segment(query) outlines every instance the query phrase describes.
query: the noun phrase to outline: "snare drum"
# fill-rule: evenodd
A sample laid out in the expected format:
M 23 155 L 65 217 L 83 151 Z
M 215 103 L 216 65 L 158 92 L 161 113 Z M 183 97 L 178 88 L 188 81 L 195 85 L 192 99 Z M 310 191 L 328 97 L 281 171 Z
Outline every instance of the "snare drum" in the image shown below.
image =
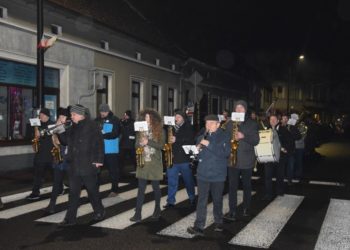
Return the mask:
M 256 156 L 259 163 L 276 162 L 278 162 L 280 157 L 280 148 L 281 148 L 277 132 L 274 133 L 272 129 L 267 129 L 269 130 L 260 130 L 259 133 L 260 140 L 258 145 L 254 147 Z

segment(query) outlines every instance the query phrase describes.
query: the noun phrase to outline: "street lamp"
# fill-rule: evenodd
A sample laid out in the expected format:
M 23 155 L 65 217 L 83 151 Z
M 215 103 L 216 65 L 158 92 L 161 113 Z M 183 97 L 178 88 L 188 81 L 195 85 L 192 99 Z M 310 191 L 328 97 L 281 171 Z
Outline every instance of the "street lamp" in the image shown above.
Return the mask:
M 292 82 L 292 80 L 294 84 L 293 77 L 293 68 L 295 69 L 297 68 L 292 66 L 294 66 L 294 62 L 292 60 L 292 64 L 289 67 L 289 81 L 287 83 L 287 113 L 291 112 L 290 111 L 290 93 L 290 87 L 291 83 L 293 86 Z M 298 62 L 301 62 L 305 60 L 305 57 L 302 53 L 298 58 Z M 296 73 L 295 76 L 296 78 Z

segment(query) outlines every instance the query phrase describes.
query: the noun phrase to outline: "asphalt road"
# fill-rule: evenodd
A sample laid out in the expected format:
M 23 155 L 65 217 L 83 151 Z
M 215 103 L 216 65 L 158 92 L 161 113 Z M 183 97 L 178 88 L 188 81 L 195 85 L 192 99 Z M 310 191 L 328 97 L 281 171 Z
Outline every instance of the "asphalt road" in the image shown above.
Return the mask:
M 263 178 L 259 178 L 264 169 L 258 171 L 253 181 L 252 216 L 243 218 L 239 209 L 238 221 L 224 224 L 224 231 L 220 233 L 214 231 L 214 225 L 209 221 L 203 238 L 188 238 L 185 228 L 192 223 L 195 213 L 195 209 L 190 207 L 186 193 L 182 187 L 177 196 L 178 203 L 175 208 L 162 211 L 162 218 L 158 221 L 153 221 L 146 216 L 153 213 L 153 194 L 151 188 L 147 192 L 143 213 L 144 220 L 138 224 L 129 224 L 129 218 L 133 215 L 133 211 L 136 201 L 136 181 L 132 173 L 123 177 L 119 197 L 107 198 L 108 192 L 108 186 L 102 185 L 101 195 L 107 208 L 106 219 L 97 225 L 91 222 L 92 216 L 90 206 L 86 197 L 82 197 L 80 215 L 78 225 L 68 228 L 61 228 L 56 224 L 62 217 L 67 206 L 67 195 L 60 196 L 56 214 L 48 217 L 42 209 L 47 206 L 50 191 L 42 195 L 41 201 L 29 202 L 23 198 L 23 192 L 29 191 L 31 187 L 31 177 L 29 173 L 5 174 L 1 176 L 1 194 L 6 206 L 0 210 L 0 249 L 168 249 L 328 249 L 350 249 L 350 190 L 349 186 L 350 180 L 350 142 L 338 141 L 322 145 L 317 151 L 324 156 L 314 161 L 309 161 L 305 167 L 305 177 L 303 181 L 287 187 L 287 194 L 270 202 L 261 200 L 264 194 Z M 164 180 L 162 190 L 162 195 L 166 200 L 166 183 Z M 227 197 L 223 202 L 227 210 Z M 163 199 L 162 205 L 166 204 Z

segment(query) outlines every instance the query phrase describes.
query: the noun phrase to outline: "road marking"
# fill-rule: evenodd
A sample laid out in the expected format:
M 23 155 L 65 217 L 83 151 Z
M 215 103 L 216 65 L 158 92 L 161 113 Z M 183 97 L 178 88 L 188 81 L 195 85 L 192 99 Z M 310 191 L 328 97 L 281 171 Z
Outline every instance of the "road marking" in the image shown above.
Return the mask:
M 258 180 L 262 177 L 258 176 L 252 176 L 251 179 L 254 180 Z
M 11 195 L 1 197 L 2 202 L 4 203 L 8 203 L 24 199 L 32 193 L 32 191 L 25 191 L 25 192 L 13 194 Z M 52 186 L 48 186 L 50 187 L 41 188 L 40 190 L 40 194 L 46 194 L 52 192 Z M 65 185 L 64 188 L 65 189 L 66 189 Z
M 315 248 L 317 250 L 335 250 L 350 249 L 350 201 L 348 200 L 331 199 L 325 218 L 322 225 L 321 229 Z
M 193 235 L 188 233 L 187 230 L 188 227 L 193 226 L 196 218 L 196 212 L 194 212 L 174 223 L 157 233 L 159 235 L 171 236 L 185 238 L 192 238 L 195 236 Z M 210 225 L 214 223 L 213 208 L 213 203 L 209 203 L 207 207 L 207 217 L 206 221 L 205 228 L 209 227 Z M 223 197 L 223 214 L 225 214 L 229 212 L 228 198 L 228 194 Z M 238 191 L 237 196 L 237 204 L 240 205 L 243 201 L 243 193 L 242 191 Z
M 332 186 L 346 186 L 342 183 L 336 182 L 332 182 L 318 181 L 309 181 L 309 184 L 321 185 Z
M 103 206 L 106 208 L 117 204 L 134 198 L 137 196 L 137 192 L 138 188 L 136 188 L 129 191 L 124 192 L 115 197 L 109 197 L 102 199 Z M 54 223 L 58 223 L 62 222 L 66 214 L 67 210 L 65 210 L 58 213 L 41 218 L 35 221 L 41 222 Z M 82 205 L 78 208 L 77 214 L 77 218 L 91 213 L 93 212 L 93 208 L 91 207 L 90 203 Z M 145 193 L 149 193 L 152 191 L 151 186 L 152 185 L 147 185 Z M 163 185 L 161 185 L 161 188 L 166 187 Z
M 261 212 L 241 231 L 234 237 L 229 241 L 229 244 L 232 244 L 245 246 L 263 248 L 269 248 L 290 218 L 296 210 L 301 203 L 304 197 L 303 196 L 289 195 L 285 195 L 282 197 L 278 197 L 273 201 Z
M 0 219 L 7 219 L 11 218 L 25 214 L 42 209 L 43 209 L 48 206 L 50 198 L 38 201 L 29 203 L 29 204 L 24 205 L 0 211 Z M 56 204 L 60 204 L 64 203 L 68 201 L 68 194 L 63 195 L 59 196 L 57 198 Z M 111 189 L 111 185 L 109 182 L 108 184 L 102 185 L 100 187 L 100 192 L 106 191 Z M 87 194 L 86 190 L 82 190 L 81 195 L 81 197 L 87 197 Z M 128 183 L 119 183 L 120 187 L 128 185 Z
M 133 208 L 129 210 L 105 220 L 93 225 L 95 227 L 99 227 L 115 229 L 124 229 L 136 223 L 129 220 L 135 213 L 135 208 Z M 153 214 L 154 208 L 154 200 L 153 200 L 142 205 L 142 218 L 144 219 L 151 216 Z M 178 203 L 188 199 L 188 197 L 187 193 L 185 189 L 182 189 L 176 193 L 176 199 Z M 162 204 L 166 202 L 167 196 L 163 196 L 161 199 L 160 203 Z M 164 210 L 163 206 L 161 206 L 161 210 Z

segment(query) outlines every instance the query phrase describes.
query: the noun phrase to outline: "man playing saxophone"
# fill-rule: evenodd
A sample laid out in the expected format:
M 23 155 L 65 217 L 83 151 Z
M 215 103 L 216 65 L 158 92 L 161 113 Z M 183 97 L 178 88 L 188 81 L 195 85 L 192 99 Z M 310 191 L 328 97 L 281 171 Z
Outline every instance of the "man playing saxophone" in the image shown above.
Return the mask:
M 174 136 L 171 136 L 170 141 L 172 143 L 173 165 L 172 167 L 167 169 L 168 185 L 168 194 L 167 203 L 163 208 L 169 208 L 174 207 L 176 202 L 175 197 L 178 187 L 179 173 L 181 173 L 190 201 L 192 207 L 195 203 L 195 192 L 193 175 L 189 165 L 190 161 L 189 155 L 186 155 L 182 147 L 184 145 L 190 145 L 194 144 L 193 136 L 193 128 L 191 124 L 187 121 L 185 113 L 181 111 L 175 111 L 175 124 L 174 128 L 171 128 Z
M 251 199 L 251 178 L 255 160 L 255 155 L 254 146 L 259 143 L 258 124 L 247 115 L 247 102 L 240 100 L 234 103 L 234 111 L 238 113 L 245 113 L 245 118 L 243 122 L 238 123 L 232 120 L 228 122 L 226 129 L 227 136 L 231 137 L 231 154 L 228 161 L 229 191 L 229 213 L 224 216 L 224 219 L 231 221 L 236 221 L 237 192 L 240 176 L 242 176 L 243 186 L 243 216 L 249 216 L 249 211 Z M 235 148 L 233 153 L 233 147 Z

